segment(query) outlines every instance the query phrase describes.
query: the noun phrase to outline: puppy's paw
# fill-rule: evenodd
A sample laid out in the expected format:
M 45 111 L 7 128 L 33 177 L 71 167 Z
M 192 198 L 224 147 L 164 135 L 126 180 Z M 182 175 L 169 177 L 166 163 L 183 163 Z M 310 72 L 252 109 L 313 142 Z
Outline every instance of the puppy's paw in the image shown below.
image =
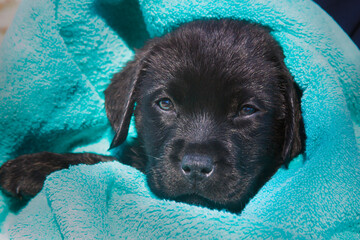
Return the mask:
M 61 163 L 57 161 L 59 154 L 44 152 L 40 153 L 30 154 L 19 156 L 18 158 L 5 162 L 0 168 L 0 186 L 3 191 L 8 194 L 14 197 L 23 198 L 27 199 L 32 197 L 36 195 L 42 188 L 47 175 L 57 170 L 64 168 Z

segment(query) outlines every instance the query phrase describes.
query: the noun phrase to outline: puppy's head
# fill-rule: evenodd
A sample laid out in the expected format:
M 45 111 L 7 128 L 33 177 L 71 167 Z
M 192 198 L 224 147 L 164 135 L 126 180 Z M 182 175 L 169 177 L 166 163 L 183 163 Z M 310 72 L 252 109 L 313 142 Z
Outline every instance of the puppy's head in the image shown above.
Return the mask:
M 105 93 L 107 115 L 117 133 L 111 147 L 121 144 L 126 138 L 131 115 L 136 102 L 135 116 L 138 133 L 144 152 L 144 166 L 141 170 L 146 173 L 149 186 L 154 193 L 161 197 L 219 209 L 227 209 L 234 212 L 240 212 L 247 202 L 276 171 L 281 165 L 285 165 L 302 150 L 302 122 L 299 101 L 300 97 L 292 78 L 283 61 L 284 57 L 281 48 L 273 39 L 267 29 L 258 25 L 234 20 L 208 20 L 188 23 L 161 38 L 152 39 L 120 73 L 116 74 Z

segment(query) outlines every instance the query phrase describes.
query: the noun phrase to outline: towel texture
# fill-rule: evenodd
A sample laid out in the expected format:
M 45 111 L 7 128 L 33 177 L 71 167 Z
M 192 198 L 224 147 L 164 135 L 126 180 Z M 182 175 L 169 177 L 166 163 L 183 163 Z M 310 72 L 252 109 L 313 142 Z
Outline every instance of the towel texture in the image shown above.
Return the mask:
M 162 35 L 181 24 L 195 19 L 210 18 L 226 18 L 245 19 L 271 27 L 272 34 L 284 49 L 286 64 L 303 92 L 302 107 L 307 137 L 305 155 L 293 160 L 288 170 L 281 168 L 250 202 L 243 212 L 239 215 L 158 199 L 149 191 L 143 174 L 134 169 L 116 162 L 98 164 L 94 166 L 76 166 L 54 173 L 47 178 L 43 191 L 30 202 L 13 220 L 13 224 L 5 224 L 9 209 L 5 196 L 0 196 L 0 220 L 12 239 L 110 239 L 114 238 L 177 239 L 262 238 L 295 239 L 360 239 L 360 158 L 359 154 L 360 96 L 360 51 L 333 20 L 313 2 L 306 0 L 222 0 L 218 1 L 202 0 L 176 0 L 172 1 L 150 0 L 36 0 L 23 0 L 13 23 L 0 47 L 0 127 L 2 134 L 0 141 L 0 163 L 21 154 L 46 150 L 55 152 L 86 151 L 109 154 L 106 150 L 112 134 L 104 110 L 103 92 L 113 73 L 118 72 L 133 55 L 133 49 L 141 47 L 148 38 Z M 136 134 L 132 127 L 129 139 Z

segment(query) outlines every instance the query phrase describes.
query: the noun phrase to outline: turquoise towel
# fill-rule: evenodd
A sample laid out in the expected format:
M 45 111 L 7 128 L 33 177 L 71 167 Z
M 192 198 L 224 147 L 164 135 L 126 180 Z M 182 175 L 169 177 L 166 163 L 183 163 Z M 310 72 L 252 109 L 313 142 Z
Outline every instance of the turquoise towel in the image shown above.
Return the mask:
M 157 199 L 148 189 L 143 174 L 134 169 L 116 162 L 99 164 L 94 166 L 75 166 L 49 176 L 42 192 L 36 197 L 17 215 L 9 214 L 7 199 L 0 195 L 0 220 L 3 224 L 2 235 L 17 239 L 117 239 L 121 238 L 172 239 L 212 239 L 269 238 L 360 239 L 360 158 L 359 154 L 360 96 L 360 51 L 330 17 L 310 0 L 218 0 L 174 0 L 170 1 L 150 0 L 36 0 L 23 0 L 17 15 L 0 48 L 0 128 L 2 135 L 0 142 L 0 161 L 3 162 L 20 154 L 39 151 L 72 152 L 87 151 L 109 154 L 106 150 L 112 134 L 104 112 L 103 91 L 113 73 L 121 69 L 133 55 L 133 48 L 138 48 L 150 37 L 159 36 L 182 23 L 195 19 L 229 17 L 254 21 L 272 27 L 273 35 L 283 47 L 287 65 L 303 92 L 302 107 L 307 137 L 306 144 L 306 155 L 295 159 L 288 170 L 281 168 L 250 202 L 240 215 L 197 207 L 171 201 Z M 136 133 L 132 128 L 129 140 Z

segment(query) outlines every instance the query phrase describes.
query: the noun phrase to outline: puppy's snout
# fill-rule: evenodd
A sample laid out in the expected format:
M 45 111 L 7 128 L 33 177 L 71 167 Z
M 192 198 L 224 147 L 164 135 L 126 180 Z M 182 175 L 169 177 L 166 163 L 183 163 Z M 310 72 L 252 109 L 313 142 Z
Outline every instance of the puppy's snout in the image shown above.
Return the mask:
M 199 155 L 187 154 L 189 155 L 185 155 L 182 159 L 181 165 L 181 169 L 183 173 L 189 180 L 193 181 L 198 180 L 196 181 L 202 180 L 207 178 L 213 173 L 214 169 L 214 165 L 213 160 L 210 156 L 206 155 Z

